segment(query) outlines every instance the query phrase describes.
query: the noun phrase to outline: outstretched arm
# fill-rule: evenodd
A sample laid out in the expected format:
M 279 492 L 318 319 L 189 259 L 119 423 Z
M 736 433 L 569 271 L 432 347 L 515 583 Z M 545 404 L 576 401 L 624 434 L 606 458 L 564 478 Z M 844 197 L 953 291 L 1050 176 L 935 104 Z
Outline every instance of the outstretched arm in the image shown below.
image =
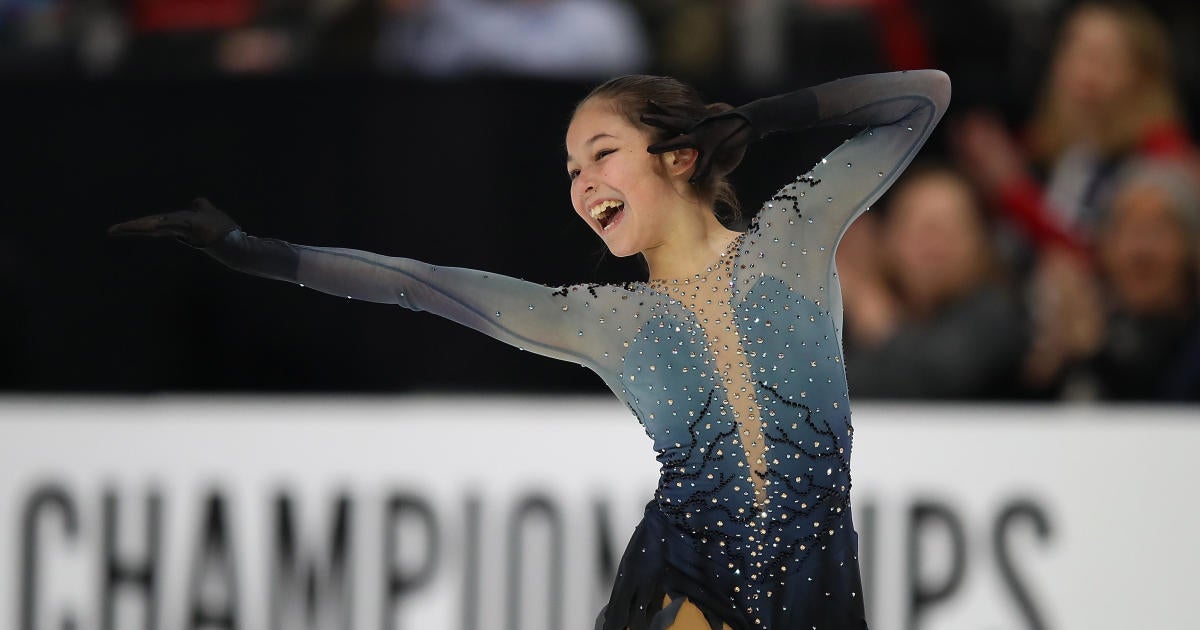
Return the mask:
M 114 226 L 109 232 L 116 235 L 173 236 L 199 248 L 233 269 L 263 277 L 287 281 L 333 295 L 386 304 L 396 304 L 413 310 L 429 311 L 475 329 L 514 346 L 548 356 L 597 368 L 597 360 L 608 347 L 612 333 L 596 317 L 588 315 L 593 303 L 599 304 L 586 289 L 572 288 L 556 289 L 506 276 L 467 269 L 434 266 L 414 260 L 349 249 L 306 246 L 246 235 L 226 214 L 199 199 L 191 210 L 149 217 Z

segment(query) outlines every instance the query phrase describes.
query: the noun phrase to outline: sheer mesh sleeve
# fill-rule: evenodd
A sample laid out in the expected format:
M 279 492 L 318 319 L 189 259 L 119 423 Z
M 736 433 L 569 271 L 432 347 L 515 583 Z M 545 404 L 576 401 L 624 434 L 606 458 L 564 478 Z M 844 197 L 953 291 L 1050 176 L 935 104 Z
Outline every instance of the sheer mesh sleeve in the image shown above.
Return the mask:
M 856 76 L 809 88 L 815 98 L 817 119 L 812 126 L 855 125 L 866 128 L 825 157 L 812 170 L 779 191 L 762 209 L 748 234 L 766 267 L 763 271 L 788 283 L 792 289 L 813 299 L 832 313 L 840 336 L 842 321 L 841 297 L 834 267 L 834 254 L 839 239 L 851 222 L 877 200 L 911 161 L 931 133 L 948 105 L 951 87 L 947 75 L 937 69 Z
M 608 350 L 616 341 L 615 326 L 605 326 L 605 318 L 588 315 L 605 307 L 605 300 L 619 299 L 616 288 L 598 294 L 597 287 L 581 286 L 554 288 L 506 276 L 468 269 L 436 266 L 409 259 L 385 256 L 358 250 L 295 245 L 274 239 L 255 238 L 235 229 L 218 244 L 204 251 L 233 269 L 264 277 L 293 282 L 331 295 L 379 303 L 396 304 L 412 310 L 431 312 L 472 328 L 514 346 L 554 358 L 575 362 L 599 372 L 610 363 Z

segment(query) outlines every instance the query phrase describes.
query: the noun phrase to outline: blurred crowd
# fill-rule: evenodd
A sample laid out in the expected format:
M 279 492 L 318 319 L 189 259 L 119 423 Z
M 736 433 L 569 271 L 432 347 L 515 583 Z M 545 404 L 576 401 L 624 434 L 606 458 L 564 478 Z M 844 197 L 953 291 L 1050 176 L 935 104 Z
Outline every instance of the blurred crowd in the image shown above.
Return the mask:
M 644 30 L 636 10 L 619 0 L 0 0 L 0 45 L 4 72 L 20 74 L 53 73 L 145 77 L 312 72 L 392 72 L 439 76 L 497 73 L 555 78 L 592 77 L 637 70 L 647 65 L 648 53 Z
M 894 187 L 880 211 L 853 225 L 837 255 L 846 309 L 847 367 L 852 385 L 863 396 L 947 398 L 1045 398 L 1131 400 L 1199 400 L 1200 394 L 1200 164 L 1185 121 L 1174 72 L 1169 32 L 1152 12 L 1134 4 L 1080 3 L 1065 16 L 1027 120 L 1011 127 L 983 104 L 958 109 L 947 120 L 951 162 L 916 164 Z
M 923 0 L 0 0 L 0 76 L 156 77 L 337 72 L 453 77 L 496 75 L 585 80 L 638 71 L 670 73 L 697 83 L 755 93 L 874 70 L 943 67 L 955 81 L 955 103 L 929 153 L 941 158 L 915 163 L 875 210 L 851 226 L 837 254 L 845 309 L 846 365 L 856 396 L 893 398 L 1200 400 L 1200 163 L 1185 114 L 1200 81 L 1200 6 L 1193 1 Z
M 490 74 L 593 78 L 634 71 L 664 73 L 708 85 L 738 84 L 761 90 L 873 70 L 940 66 L 956 77 L 956 93 L 1000 99 L 1013 91 L 1028 91 L 1037 80 L 1056 25 L 1075 0 L 649 0 L 0 0 L 0 76 L 25 75 L 142 76 L 317 72 L 377 72 L 448 76 Z M 1145 0 L 1170 25 L 1181 51 L 1200 33 L 1200 12 L 1191 0 Z M 1195 76 L 1193 55 L 1185 55 L 1184 75 Z

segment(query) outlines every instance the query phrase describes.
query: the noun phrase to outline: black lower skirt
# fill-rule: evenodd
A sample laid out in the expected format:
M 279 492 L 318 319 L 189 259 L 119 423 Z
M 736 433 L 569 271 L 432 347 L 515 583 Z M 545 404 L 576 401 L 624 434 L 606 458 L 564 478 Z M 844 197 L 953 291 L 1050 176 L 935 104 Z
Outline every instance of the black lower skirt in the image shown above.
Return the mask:
M 595 630 L 664 630 L 673 624 L 684 602 L 689 601 L 699 609 L 713 630 L 721 630 L 725 624 L 733 630 L 789 630 L 796 628 L 827 630 L 867 630 L 861 591 L 856 539 L 851 524 L 844 544 L 822 547 L 824 553 L 809 558 L 801 573 L 774 587 L 775 596 L 770 603 L 754 604 L 745 597 L 755 589 L 735 571 L 731 572 L 728 563 L 718 551 L 706 552 L 696 547 L 696 540 L 668 521 L 655 502 L 651 500 L 621 559 L 609 601 L 596 618 Z M 753 606 L 753 617 L 740 608 Z M 664 597 L 671 599 L 669 605 L 663 606 Z
M 734 630 L 753 630 L 731 605 L 726 585 L 705 583 L 705 577 L 718 573 L 706 565 L 711 563 L 694 551 L 688 538 L 665 519 L 653 500 L 647 506 L 644 517 L 637 527 L 620 561 L 610 599 L 597 618 L 594 630 L 663 630 L 672 624 L 685 600 L 690 601 L 702 612 L 713 630 L 721 630 L 725 624 Z M 672 603 L 663 607 L 664 597 L 669 597 Z

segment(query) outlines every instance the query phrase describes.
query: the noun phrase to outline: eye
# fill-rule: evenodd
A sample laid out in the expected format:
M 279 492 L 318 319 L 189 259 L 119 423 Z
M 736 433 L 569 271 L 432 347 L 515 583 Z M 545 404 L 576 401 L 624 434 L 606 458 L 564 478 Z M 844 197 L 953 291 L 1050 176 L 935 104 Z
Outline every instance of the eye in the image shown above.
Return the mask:
M 568 171 L 568 175 L 570 180 L 574 180 L 578 177 L 580 173 L 580 169 L 573 169 Z
M 594 159 L 598 161 L 606 156 L 616 152 L 616 149 L 604 149 L 597 152 Z

